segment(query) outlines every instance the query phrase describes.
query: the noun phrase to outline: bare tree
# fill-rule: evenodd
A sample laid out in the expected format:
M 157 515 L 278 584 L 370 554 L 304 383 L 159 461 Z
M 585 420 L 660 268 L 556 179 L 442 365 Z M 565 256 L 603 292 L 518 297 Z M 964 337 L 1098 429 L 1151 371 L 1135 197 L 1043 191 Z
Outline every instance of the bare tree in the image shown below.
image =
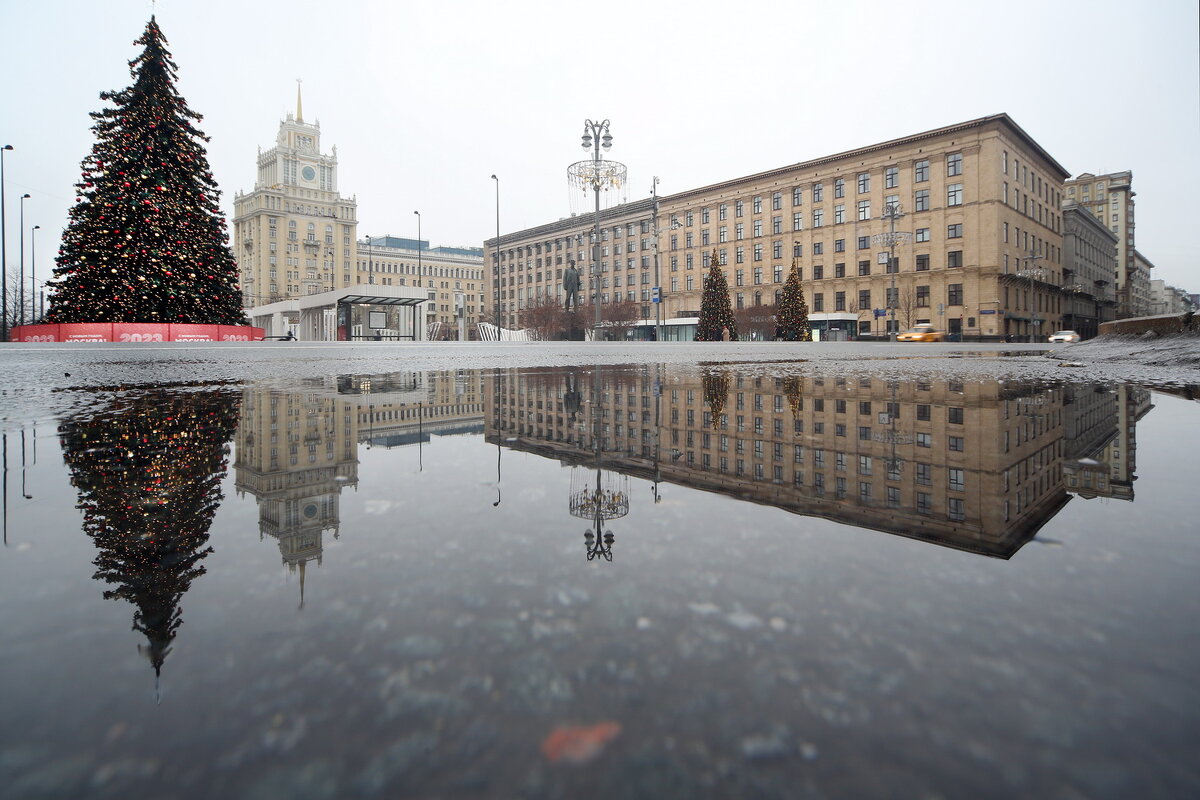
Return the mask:
M 545 296 L 529 302 L 520 314 L 520 323 L 524 328 L 536 331 L 540 339 L 547 340 L 558 338 L 566 328 L 565 311 L 559 304 L 557 299 L 551 296 Z
M 915 293 L 912 287 L 908 287 L 899 293 L 897 308 L 897 315 L 899 326 L 903 329 L 907 329 L 913 326 L 917 307 Z
M 628 332 L 641 317 L 641 308 L 636 302 L 626 299 L 622 299 L 602 306 L 602 317 L 607 324 L 605 329 L 615 338 L 621 340 L 625 339 Z

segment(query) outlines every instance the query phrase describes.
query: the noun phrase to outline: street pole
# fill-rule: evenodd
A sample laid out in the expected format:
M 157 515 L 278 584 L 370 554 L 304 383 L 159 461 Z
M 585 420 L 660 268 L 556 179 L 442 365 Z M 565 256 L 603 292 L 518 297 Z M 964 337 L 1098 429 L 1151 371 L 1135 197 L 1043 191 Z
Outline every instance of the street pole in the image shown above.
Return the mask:
M 661 298 L 662 292 L 660 278 L 659 242 L 658 219 L 658 200 L 656 191 L 659 180 L 655 175 L 652 184 L 652 194 L 653 204 L 652 217 L 654 229 L 654 292 L 658 295 L 652 298 L 655 309 L 655 342 L 662 342 L 661 315 Z
M 18 325 L 25 325 L 24 295 L 24 202 L 32 196 L 28 192 L 20 196 L 19 211 L 19 224 L 20 228 L 19 245 L 20 249 L 19 266 L 18 295 Z
M 501 326 L 500 306 L 501 288 L 501 279 L 500 258 L 501 250 L 500 227 L 500 210 L 499 181 L 496 174 L 492 174 L 491 178 L 495 181 L 495 190 L 496 234 L 494 280 L 494 299 L 493 297 L 495 323 L 497 330 L 497 340 L 499 340 L 499 330 Z
M 893 202 L 886 205 L 881 219 L 889 219 L 889 229 L 887 233 L 872 235 L 873 243 L 886 245 L 889 251 L 887 268 L 891 275 L 891 287 L 889 291 L 888 305 L 891 319 L 889 326 L 889 341 L 897 342 L 896 308 L 898 304 L 897 281 L 898 266 L 895 259 L 895 247 L 898 242 L 908 240 L 912 233 L 895 230 L 896 220 L 904 217 L 899 202 Z
M 40 229 L 40 225 L 34 225 L 31 229 L 31 246 L 30 250 L 31 260 L 31 286 L 30 290 L 31 312 L 31 322 L 36 323 L 40 318 L 37 302 L 38 299 L 36 277 L 36 231 Z
M 418 271 L 417 275 L 418 283 L 417 282 L 418 287 L 422 286 L 422 275 L 421 230 L 421 216 L 420 212 L 415 210 L 413 213 L 417 216 L 418 232 L 417 246 L 418 256 Z
M 0 148 L 0 341 L 8 341 L 8 334 L 7 283 L 6 236 L 6 220 L 4 174 L 4 153 L 14 149 L 12 145 L 5 145 Z
M 1034 331 L 1036 322 L 1035 299 L 1035 277 L 1041 277 L 1043 273 L 1042 267 L 1028 267 L 1029 262 L 1036 262 L 1042 259 L 1043 255 L 1036 255 L 1031 249 L 1030 254 L 1021 258 L 1027 265 L 1025 269 L 1019 276 L 1029 278 L 1030 291 L 1028 302 L 1030 317 L 1028 336 L 1028 341 L 1033 344 L 1035 335 Z
M 595 307 L 595 328 L 593 336 L 594 342 L 599 335 L 601 322 L 601 260 L 600 193 L 601 187 L 604 182 L 601 178 L 601 148 L 607 151 L 612 146 L 612 137 L 609 131 L 609 120 L 595 122 L 586 119 L 582 143 L 583 148 L 592 150 L 592 186 L 594 194 L 595 219 L 594 223 L 593 266 L 592 272 L 594 285 L 592 301 Z

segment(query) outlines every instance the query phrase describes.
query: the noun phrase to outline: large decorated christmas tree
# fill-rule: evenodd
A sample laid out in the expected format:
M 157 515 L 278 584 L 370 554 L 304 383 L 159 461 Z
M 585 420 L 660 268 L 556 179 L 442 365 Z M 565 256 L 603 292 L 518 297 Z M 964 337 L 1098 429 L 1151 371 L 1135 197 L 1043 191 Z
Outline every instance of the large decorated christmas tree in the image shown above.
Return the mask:
M 790 341 L 811 341 L 812 337 L 808 319 L 808 311 L 798 271 L 797 262 L 793 260 L 792 267 L 783 287 L 777 307 L 777 316 L 776 339 Z
M 235 259 L 228 245 L 225 218 L 218 205 L 219 193 L 207 161 L 204 143 L 209 140 L 195 125 L 202 117 L 190 109 L 175 88 L 176 69 L 161 31 L 152 17 L 138 43 L 145 48 L 129 65 L 135 82 L 126 89 L 99 95 L 113 106 L 92 114 L 96 139 L 91 153 L 82 163 L 82 176 L 56 261 L 48 323 L 108 322 L 242 324 L 244 320 Z
M 719 261 L 717 253 L 714 249 L 710 261 L 710 271 L 704 283 L 695 341 L 720 341 L 724 339 L 723 330 L 728 329 L 730 341 L 737 340 L 737 322 L 732 310 L 726 277 Z
M 194 579 L 206 571 L 201 562 L 213 549 L 208 545 L 210 523 L 222 499 L 221 482 L 226 475 L 230 440 L 237 427 L 239 395 L 227 388 L 181 388 L 121 389 L 113 393 L 119 397 L 99 412 L 86 411 L 63 420 L 60 432 L 64 455 L 83 516 L 83 529 L 97 547 L 94 578 L 110 585 L 103 597 L 124 600 L 134 605 L 133 628 L 147 638 L 145 647 L 138 645 L 158 674 L 182 623 L 180 601 Z

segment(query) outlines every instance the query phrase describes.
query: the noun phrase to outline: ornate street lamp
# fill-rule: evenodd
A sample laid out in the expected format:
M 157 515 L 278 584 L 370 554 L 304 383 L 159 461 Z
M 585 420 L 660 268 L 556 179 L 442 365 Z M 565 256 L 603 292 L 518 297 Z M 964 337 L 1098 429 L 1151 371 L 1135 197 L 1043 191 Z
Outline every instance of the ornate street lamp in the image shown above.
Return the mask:
M 601 260 L 600 191 L 612 188 L 618 188 L 626 183 L 627 167 L 619 162 L 603 160 L 601 149 L 608 151 L 612 146 L 612 137 L 609 131 L 609 120 L 595 122 L 589 119 L 585 121 L 584 132 L 581 141 L 582 148 L 593 150 L 592 159 L 574 163 L 568 167 L 568 177 L 572 186 L 585 192 L 590 189 L 595 193 L 595 210 L 592 271 L 593 293 L 592 301 L 595 306 L 595 325 L 594 340 L 598 336 L 601 322 L 600 294 L 601 282 Z
M 1035 327 L 1040 323 L 1036 316 L 1035 305 L 1035 279 L 1043 281 L 1048 272 L 1044 268 L 1036 266 L 1028 267 L 1016 273 L 1018 277 L 1025 277 L 1029 278 L 1030 292 L 1028 300 L 1030 318 L 1028 339 L 1031 344 L 1035 341 Z M 1035 254 L 1031 251 L 1029 255 L 1022 257 L 1021 261 L 1027 264 L 1041 260 L 1044 256 Z
M 895 231 L 896 221 L 904 216 L 899 201 L 886 204 L 881 219 L 889 220 L 889 231 L 885 233 L 875 234 L 871 238 L 873 244 L 889 247 L 888 264 L 887 268 L 891 276 L 891 286 L 887 305 L 890 311 L 890 327 L 889 341 L 897 342 L 896 308 L 898 304 L 896 277 L 899 269 L 895 259 L 895 247 L 898 242 L 908 242 L 912 237 L 912 232 Z

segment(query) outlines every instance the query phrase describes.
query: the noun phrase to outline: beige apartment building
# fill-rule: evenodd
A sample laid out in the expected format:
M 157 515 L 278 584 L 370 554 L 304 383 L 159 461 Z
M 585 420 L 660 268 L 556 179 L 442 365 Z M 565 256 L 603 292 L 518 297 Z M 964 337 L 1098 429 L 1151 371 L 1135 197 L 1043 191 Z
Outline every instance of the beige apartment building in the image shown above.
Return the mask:
M 1010 557 L 1067 501 L 1062 476 L 1064 406 L 1062 388 L 939 381 L 897 383 L 879 379 L 802 376 L 780 379 L 649 367 L 612 367 L 565 375 L 559 370 L 508 370 L 485 378 L 485 423 L 489 440 L 562 461 L 568 465 L 633 475 L 647 480 L 726 494 L 745 500 L 991 556 Z
M 1132 172 L 1128 170 L 1098 175 L 1086 172 L 1065 182 L 1063 200 L 1067 203 L 1073 202 L 1087 209 L 1109 230 L 1118 237 L 1116 286 L 1117 306 L 1117 318 L 1146 315 L 1150 311 L 1142 306 L 1149 289 L 1143 285 L 1143 277 L 1148 281 L 1148 266 L 1140 272 L 1136 260 L 1136 246 L 1135 193 L 1132 188 Z
M 1063 267 L 1062 185 L 1069 173 L 1006 114 L 998 114 L 663 197 L 656 216 L 650 199 L 615 208 L 604 213 L 599 271 L 602 303 L 619 290 L 643 303 L 643 316 L 652 317 L 653 257 L 657 253 L 665 319 L 691 318 L 699 312 L 704 276 L 713 254 L 725 270 L 735 309 L 774 303 L 794 260 L 799 268 L 814 330 L 833 336 L 883 336 L 889 326 L 902 328 L 924 322 L 968 338 L 1044 335 L 1060 327 L 1064 294 Z M 569 251 L 584 265 L 591 228 L 590 215 L 503 235 L 498 271 L 494 239 L 484 243 L 505 325 L 518 324 L 523 301 L 560 291 L 559 255 Z M 880 241 L 892 228 L 906 237 L 892 249 Z M 900 209 L 899 219 L 884 218 L 888 207 Z
M 474 329 L 484 302 L 484 276 L 482 252 L 479 248 L 429 247 L 428 242 L 389 236 L 359 237 L 356 199 L 339 194 L 337 148 L 322 152 L 320 123 L 304 121 L 299 95 L 295 115 L 290 114 L 281 122 L 274 148 L 259 152 L 254 190 L 234 196 L 233 248 L 238 261 L 244 306 L 248 309 L 270 306 L 286 316 L 289 327 L 295 331 L 303 314 L 284 302 L 305 299 L 310 306 L 313 298 L 354 287 L 378 285 L 415 287 L 423 291 L 406 293 L 407 305 L 418 305 L 416 338 L 455 338 Z M 369 338 L 375 333 L 391 339 L 414 326 L 395 305 L 358 303 L 348 313 L 331 294 L 322 323 L 302 332 L 302 338 Z M 368 325 L 370 311 L 387 316 L 380 328 Z M 335 307 L 343 318 L 334 320 Z M 370 289 L 358 293 L 370 298 Z
M 1065 291 L 1062 328 L 1076 331 L 1086 340 L 1098 335 L 1099 324 L 1115 320 L 1117 306 L 1116 283 L 1116 254 L 1119 244 L 1117 235 L 1104 226 L 1088 208 L 1067 199 L 1063 206 L 1064 240 L 1063 274 Z

